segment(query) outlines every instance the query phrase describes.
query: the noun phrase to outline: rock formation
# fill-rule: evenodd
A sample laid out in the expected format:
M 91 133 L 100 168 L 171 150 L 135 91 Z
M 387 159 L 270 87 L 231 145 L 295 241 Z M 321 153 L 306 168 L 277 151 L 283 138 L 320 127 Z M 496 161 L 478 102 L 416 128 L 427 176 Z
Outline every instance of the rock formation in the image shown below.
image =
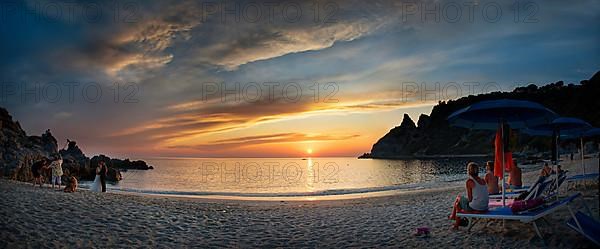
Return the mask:
M 462 128 L 450 127 L 446 119 L 449 115 L 455 111 L 480 101 L 506 98 L 528 100 L 540 103 L 562 116 L 577 117 L 585 120 L 596 127 L 600 127 L 600 116 L 598 112 L 600 105 L 598 98 L 600 94 L 600 72 L 598 72 L 589 80 L 582 80 L 579 85 L 571 84 L 566 85 L 561 81 L 540 87 L 533 84 L 525 87 L 519 87 L 511 92 L 496 92 L 474 96 L 473 95 L 445 102 L 441 101 L 433 108 L 430 115 L 421 115 L 416 125 L 406 113 L 400 125 L 392 129 L 374 144 L 370 153 L 366 153 L 360 158 L 399 158 L 444 155 L 486 154 L 492 154 L 494 131 L 471 130 Z M 515 131 L 514 151 L 532 153 L 543 151 L 547 151 L 551 143 L 549 138 L 528 136 Z
M 57 145 L 56 141 L 49 130 L 41 136 L 27 136 L 18 122 L 13 121 L 12 118 L 6 109 L 0 107 L 0 174 L 16 180 L 24 181 L 28 181 L 32 179 L 31 170 L 31 165 L 36 161 L 40 160 L 45 157 L 47 158 L 57 153 Z
M 107 178 L 108 181 L 118 181 L 122 179 L 120 169 L 153 169 L 143 161 L 136 161 L 112 159 L 102 155 L 89 159 L 77 145 L 76 141 L 68 141 L 67 148 L 59 151 L 57 141 L 48 130 L 40 136 L 28 136 L 18 122 L 14 121 L 6 109 L 0 107 L 0 176 L 8 177 L 11 179 L 22 181 L 30 181 L 33 179 L 31 173 L 31 165 L 35 162 L 44 158 L 51 158 L 58 154 L 62 155 L 63 161 L 63 181 L 66 182 L 72 175 L 81 180 L 93 180 L 95 176 L 95 169 L 100 159 L 104 160 L 109 168 Z

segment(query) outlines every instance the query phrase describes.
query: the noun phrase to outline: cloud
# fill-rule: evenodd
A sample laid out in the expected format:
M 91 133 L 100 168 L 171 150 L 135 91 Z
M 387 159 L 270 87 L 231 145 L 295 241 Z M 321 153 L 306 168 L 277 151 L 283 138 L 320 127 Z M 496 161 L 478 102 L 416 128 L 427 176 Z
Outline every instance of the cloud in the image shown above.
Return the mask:
M 281 7 L 291 1 L 279 1 L 275 22 L 223 22 L 219 13 L 203 18 L 202 1 L 135 1 L 137 12 L 135 22 L 113 21 L 111 5 L 98 2 L 105 10 L 102 20 L 94 22 L 59 20 L 55 22 L 21 22 L 20 17 L 7 17 L 6 33 L 11 35 L 0 51 L 6 58 L 0 65 L 3 77 L 10 81 L 40 82 L 42 86 L 48 82 L 135 82 L 140 85 L 139 104 L 112 103 L 112 90 L 107 88 L 103 102 L 95 104 L 76 102 L 22 104 L 18 95 L 6 104 L 31 132 L 42 131 L 48 128 L 80 141 L 126 151 L 150 147 L 159 151 L 167 146 L 201 145 L 209 143 L 208 139 L 253 131 L 263 124 L 321 115 L 328 120 L 334 115 L 348 115 L 378 112 L 431 103 L 418 100 L 420 92 L 407 98 L 402 91 L 401 82 L 434 83 L 478 81 L 506 83 L 527 82 L 543 83 L 560 79 L 581 80 L 597 69 L 598 31 L 590 26 L 596 19 L 599 6 L 593 1 L 578 1 L 572 4 L 561 1 L 539 1 L 538 23 L 514 23 L 512 3 L 502 3 L 503 19 L 497 23 L 484 22 L 481 18 L 481 1 L 473 24 L 466 21 L 467 11 L 463 9 L 463 20 L 458 23 L 421 21 L 418 13 L 403 21 L 402 1 L 318 1 L 321 5 L 333 2 L 337 7 L 333 22 L 313 21 L 312 1 L 295 1 L 302 5 L 303 15 L 297 23 L 281 20 Z M 300 82 L 305 89 L 315 82 L 336 82 L 339 86 L 338 103 L 315 102 L 310 96 L 297 102 L 283 102 L 279 93 L 273 101 L 223 103 L 218 95 L 201 102 L 202 82 L 232 83 L 271 82 Z M 49 0 L 48 2 L 79 6 L 81 2 Z M 248 141 L 268 142 L 284 136 L 271 138 L 255 138 Z M 227 1 L 243 5 L 252 2 L 263 6 L 263 1 Z M 449 1 L 426 0 L 421 2 L 443 4 Z M 233 144 L 240 141 L 215 141 L 210 143 Z M 44 0 L 32 0 L 28 2 L 44 4 Z M 53 118 L 39 120 L 50 113 Z
M 141 75 L 146 71 L 161 67 L 172 61 L 174 55 L 165 50 L 172 46 L 176 40 L 185 40 L 190 38 L 188 32 L 200 22 L 196 20 L 193 6 L 185 2 L 157 2 L 153 3 L 138 1 L 132 1 L 125 4 L 121 3 L 83 3 L 68 1 L 43 1 L 31 0 L 27 2 L 28 10 L 43 16 L 47 16 L 48 6 L 58 9 L 62 13 L 75 13 L 70 15 L 64 14 L 54 18 L 63 23 L 57 25 L 79 32 L 78 43 L 69 44 L 63 43 L 52 44 L 54 49 L 42 52 L 48 61 L 62 61 L 61 66 L 76 70 L 101 71 L 111 77 L 126 76 L 132 71 L 138 71 Z M 99 19 L 90 21 L 85 13 L 89 10 L 90 6 L 99 13 Z M 71 26 L 75 21 L 78 26 Z M 154 12 L 159 8 L 161 12 Z
M 223 67 L 227 70 L 235 70 L 241 65 L 252 62 L 274 58 L 293 53 L 326 49 L 332 46 L 336 42 L 353 40 L 373 31 L 374 24 L 366 23 L 356 22 L 339 23 L 322 27 L 316 26 L 310 26 L 290 29 L 284 28 L 270 27 L 255 31 L 232 40 L 226 40 L 200 48 L 198 51 L 203 62 L 212 64 Z
M 132 127 L 119 130 L 111 134 L 110 137 L 119 137 L 142 138 L 154 144 L 158 144 L 172 148 L 196 142 L 203 137 L 213 134 L 224 134 L 231 131 L 249 128 L 261 124 L 276 122 L 319 115 L 340 115 L 356 113 L 366 113 L 426 105 L 430 105 L 434 102 L 415 103 L 398 97 L 390 99 L 368 100 L 368 96 L 363 96 L 366 100 L 332 103 L 316 103 L 311 99 L 294 103 L 279 101 L 242 102 L 234 104 L 217 102 L 207 103 L 200 101 L 185 102 L 167 107 L 165 117 L 154 120 Z M 321 136 L 314 139 L 325 140 L 326 136 Z M 216 143 L 236 142 L 223 140 Z M 259 141 L 266 142 L 267 138 L 263 138 Z M 253 141 L 260 140 L 253 136 Z M 301 138 L 307 140 L 307 136 Z
M 66 112 L 62 111 L 64 112 L 59 112 L 55 114 L 54 113 L 54 118 L 59 119 L 64 119 L 68 118 L 72 116 L 72 113 L 68 112 Z
M 228 150 L 243 147 L 267 144 L 282 143 L 307 142 L 332 141 L 345 140 L 358 137 L 360 136 L 355 134 L 338 135 L 326 134 L 328 135 L 318 134 L 292 133 L 278 133 L 272 134 L 238 137 L 213 141 L 205 144 L 187 145 L 181 145 L 171 146 L 168 148 L 182 148 L 200 150 L 204 151 L 209 150 Z

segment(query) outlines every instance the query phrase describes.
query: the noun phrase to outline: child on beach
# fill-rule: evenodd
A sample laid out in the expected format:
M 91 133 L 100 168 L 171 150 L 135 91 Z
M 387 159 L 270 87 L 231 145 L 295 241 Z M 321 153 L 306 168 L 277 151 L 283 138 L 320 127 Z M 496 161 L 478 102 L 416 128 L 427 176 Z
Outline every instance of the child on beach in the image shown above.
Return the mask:
M 491 194 L 497 194 L 501 191 L 499 191 L 498 179 L 499 178 L 494 175 L 494 166 L 493 162 L 489 161 L 487 162 L 486 163 L 486 174 L 484 178 L 487 184 L 488 193 Z
M 61 178 L 63 174 L 62 165 L 63 161 L 59 154 L 58 156 L 56 156 L 54 161 L 51 163 L 52 175 L 52 180 L 51 178 L 52 184 L 52 188 L 54 189 L 56 183 L 57 188 L 60 189 L 61 187 Z
M 486 181 L 478 176 L 479 167 L 475 162 L 470 162 L 467 166 L 468 179 L 466 181 L 466 196 L 457 196 L 450 218 L 456 221 L 453 228 L 457 229 L 460 223 L 460 219 L 456 215 L 457 212 L 480 212 L 488 210 L 489 196 Z

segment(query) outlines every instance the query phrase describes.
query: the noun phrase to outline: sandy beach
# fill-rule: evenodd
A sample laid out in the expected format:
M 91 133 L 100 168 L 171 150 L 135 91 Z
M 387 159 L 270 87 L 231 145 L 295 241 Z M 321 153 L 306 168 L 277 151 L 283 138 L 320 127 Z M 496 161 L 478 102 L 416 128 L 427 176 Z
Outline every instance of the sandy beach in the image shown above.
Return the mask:
M 65 247 L 88 248 L 140 247 L 147 248 L 225 247 L 243 248 L 250 247 L 350 247 L 437 248 L 441 247 L 462 248 L 594 248 L 593 244 L 567 227 L 568 211 L 564 209 L 547 218 L 549 224 L 542 223 L 541 228 L 546 240 L 546 245 L 536 237 L 531 225 L 517 222 L 506 222 L 506 228 L 502 229 L 501 222 L 490 222 L 485 226 L 479 223 L 469 234 L 463 227 L 458 231 L 451 230 L 451 222 L 447 218 L 455 195 L 463 190 L 462 182 L 457 182 L 448 187 L 399 193 L 391 196 L 353 199 L 349 200 L 265 202 L 255 201 L 216 200 L 146 196 L 117 193 L 103 194 L 81 191 L 71 194 L 49 189 L 34 188 L 29 184 L 1 179 L 0 184 L 1 201 L 0 218 L 0 248 L 60 248 Z M 568 192 L 583 191 L 584 197 L 576 201 L 574 207 L 582 211 L 584 200 L 596 215 L 598 211 L 598 197 L 597 184 L 591 185 L 586 189 L 581 187 Z M 431 236 L 422 238 L 412 235 L 416 227 L 426 226 L 431 228 Z M 524 175 L 527 183 L 536 173 L 530 172 Z

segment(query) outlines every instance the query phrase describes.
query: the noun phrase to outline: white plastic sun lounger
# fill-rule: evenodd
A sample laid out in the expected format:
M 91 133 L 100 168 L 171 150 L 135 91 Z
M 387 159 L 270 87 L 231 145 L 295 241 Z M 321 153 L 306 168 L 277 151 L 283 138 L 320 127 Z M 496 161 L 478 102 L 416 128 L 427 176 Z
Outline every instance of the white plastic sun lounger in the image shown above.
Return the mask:
M 575 199 L 581 195 L 581 192 L 555 202 L 548 205 L 539 207 L 529 211 L 525 211 L 515 215 L 509 207 L 499 207 L 490 209 L 487 213 L 457 213 L 457 217 L 466 218 L 469 220 L 468 230 L 469 232 L 477 222 L 483 219 L 510 220 L 515 220 L 524 223 L 532 223 L 537 235 L 543 240 L 543 237 L 536 223 L 536 221 L 556 211 L 561 208 L 568 206 Z

